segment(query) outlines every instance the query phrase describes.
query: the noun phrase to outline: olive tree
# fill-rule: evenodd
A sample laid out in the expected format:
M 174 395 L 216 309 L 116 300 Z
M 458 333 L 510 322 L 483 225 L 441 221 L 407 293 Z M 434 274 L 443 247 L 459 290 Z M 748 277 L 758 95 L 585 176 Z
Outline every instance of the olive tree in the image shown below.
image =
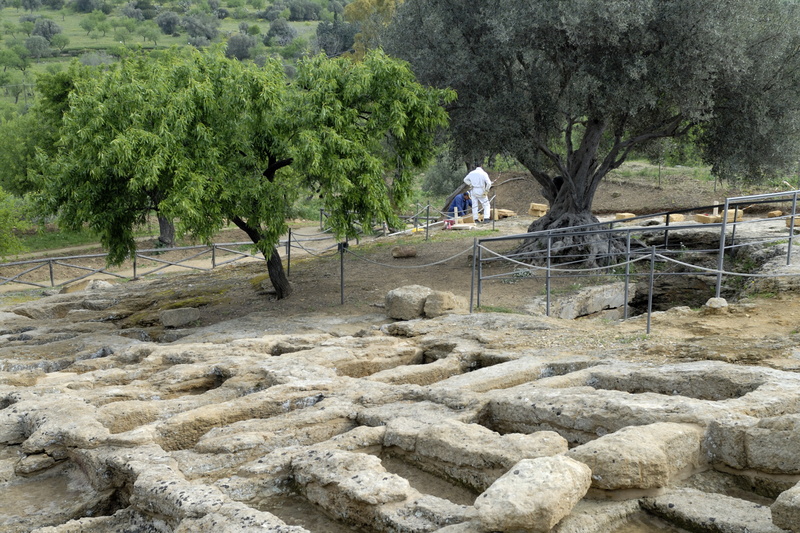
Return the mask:
M 419 79 L 434 86 L 454 88 L 459 99 L 450 106 L 453 142 L 463 160 L 473 160 L 482 154 L 509 153 L 530 171 L 550 204 L 550 213 L 530 225 L 530 230 L 581 225 L 595 220 L 591 213 L 592 201 L 602 178 L 625 161 L 631 151 L 654 140 L 692 135 L 716 173 L 759 175 L 780 170 L 797 161 L 800 100 L 800 14 L 798 0 L 686 0 L 671 2 L 652 0 L 573 0 L 526 2 L 519 0 L 478 0 L 466 3 L 449 0 L 406 0 L 400 4 L 385 39 L 387 51 L 410 61 Z M 590 258 L 601 246 L 587 246 L 584 251 Z
M 406 204 L 415 172 L 433 155 L 435 130 L 447 123 L 443 104 L 451 98 L 451 92 L 427 89 L 416 82 L 407 65 L 376 51 L 359 63 L 315 57 L 299 62 L 295 80 L 287 81 L 281 61 L 269 60 L 263 67 L 227 59 L 219 48 L 206 52 L 174 49 L 157 57 L 133 55 L 115 66 L 75 79 L 60 131 L 59 152 L 38 159 L 41 177 L 38 199 L 47 212 L 56 213 L 68 229 L 89 225 L 109 250 L 109 261 L 118 263 L 135 253 L 134 229 L 152 208 L 180 221 L 180 227 L 207 241 L 229 220 L 244 231 L 266 259 L 270 278 L 279 299 L 292 292 L 276 248 L 295 203 L 304 190 L 319 191 L 336 235 L 355 237 L 357 220 L 396 221 L 395 208 Z

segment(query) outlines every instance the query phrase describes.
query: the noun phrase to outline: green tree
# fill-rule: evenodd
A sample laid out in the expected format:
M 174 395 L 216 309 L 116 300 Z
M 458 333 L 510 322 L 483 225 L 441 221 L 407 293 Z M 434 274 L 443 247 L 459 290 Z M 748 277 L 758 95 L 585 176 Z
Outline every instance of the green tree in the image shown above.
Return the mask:
M 56 48 L 61 52 L 69 45 L 70 41 L 66 35 L 62 34 L 57 34 L 52 37 L 50 44 Z
M 10 254 L 16 253 L 22 250 L 22 244 L 15 234 L 15 230 L 25 229 L 27 225 L 23 220 L 16 200 L 0 187 L 0 257 L 5 257 Z
M 376 51 L 360 63 L 316 57 L 300 61 L 297 78 L 290 84 L 279 61 L 271 59 L 262 67 L 227 59 L 217 47 L 210 52 L 172 50 L 152 59 L 138 54 L 105 71 L 77 78 L 60 131 L 60 148 L 55 156 L 39 158 L 42 189 L 38 197 L 48 212 L 57 213 L 67 229 L 89 225 L 109 250 L 112 263 L 121 261 L 135 252 L 133 229 L 152 208 L 180 221 L 182 228 L 207 241 L 229 220 L 246 232 L 266 260 L 270 278 L 279 299 L 291 292 L 276 246 L 302 190 L 320 191 L 334 231 L 340 236 L 356 236 L 356 220 L 396 220 L 395 207 L 407 204 L 415 172 L 432 157 L 435 130 L 447 123 L 442 104 L 451 98 L 451 92 L 426 89 L 416 82 L 407 65 Z
M 729 0 L 684 0 L 679 2 L 570 0 L 533 2 L 406 0 L 398 9 L 387 39 L 387 50 L 409 60 L 422 82 L 456 89 L 460 97 L 452 109 L 452 135 L 462 159 L 474 162 L 491 153 L 510 153 L 530 171 L 550 203 L 550 213 L 530 225 L 530 231 L 592 223 L 591 204 L 600 181 L 624 161 L 631 151 L 654 139 L 697 134 L 706 159 L 718 173 L 767 172 L 798 161 L 800 84 L 800 9 L 797 0 Z M 605 249 L 605 243 L 582 250 L 589 258 Z
M 367 50 L 376 49 L 382 47 L 382 38 L 386 28 L 391 22 L 398 7 L 402 4 L 404 0 L 355 0 L 344 7 L 344 14 L 345 20 L 358 26 L 358 31 L 354 37 L 355 58 L 363 57 Z M 469 9 L 470 3 L 465 3 L 463 8 Z M 505 7 L 498 4 L 497 9 L 501 11 Z

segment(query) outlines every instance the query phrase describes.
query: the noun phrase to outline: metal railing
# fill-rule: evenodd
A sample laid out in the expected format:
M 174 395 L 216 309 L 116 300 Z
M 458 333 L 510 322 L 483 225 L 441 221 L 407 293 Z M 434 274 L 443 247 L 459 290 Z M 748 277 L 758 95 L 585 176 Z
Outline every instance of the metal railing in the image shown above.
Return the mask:
M 470 293 L 470 311 L 481 306 L 482 285 L 486 281 L 520 276 L 544 278 L 546 315 L 550 316 L 552 293 L 552 281 L 557 278 L 582 277 L 622 279 L 625 283 L 624 316 L 628 316 L 628 288 L 632 279 L 649 278 L 648 309 L 648 331 L 655 276 L 698 274 L 715 276 L 715 295 L 720 298 L 723 276 L 757 276 L 750 273 L 729 272 L 725 270 L 725 259 L 745 246 L 787 243 L 786 264 L 791 264 L 799 190 L 786 192 L 728 198 L 724 203 L 696 208 L 602 222 L 582 226 L 515 235 L 475 239 L 473 247 L 472 283 Z M 593 266 L 585 266 L 585 253 L 561 246 L 557 255 L 553 251 L 554 242 L 562 243 L 574 237 L 608 243 L 608 251 L 597 255 Z M 700 231 L 717 234 L 718 247 L 693 249 L 670 247 L 670 235 L 684 237 Z M 788 204 L 787 214 L 773 217 L 745 220 L 742 216 L 744 210 L 758 204 Z M 720 212 L 720 222 L 670 224 L 671 215 L 696 212 L 715 209 Z M 514 250 L 522 250 L 520 243 L 538 241 L 539 251 L 505 252 L 492 251 L 493 246 L 515 244 Z M 662 226 L 641 226 L 635 222 L 662 216 L 667 223 Z M 510 269 L 486 275 L 485 268 L 497 264 L 510 265 Z M 703 266 L 710 255 L 716 255 L 716 269 Z M 745 239 L 741 236 L 744 227 L 757 228 L 750 232 L 757 237 Z M 648 261 L 648 268 L 632 272 L 632 266 L 642 261 Z M 658 271 L 655 266 L 659 264 L 673 266 L 674 271 Z M 690 263 L 692 257 L 703 258 L 699 263 Z M 617 249 L 622 242 L 622 251 L 612 249 L 612 242 Z M 775 228 L 785 222 L 785 230 Z M 766 230 L 768 224 L 772 229 Z

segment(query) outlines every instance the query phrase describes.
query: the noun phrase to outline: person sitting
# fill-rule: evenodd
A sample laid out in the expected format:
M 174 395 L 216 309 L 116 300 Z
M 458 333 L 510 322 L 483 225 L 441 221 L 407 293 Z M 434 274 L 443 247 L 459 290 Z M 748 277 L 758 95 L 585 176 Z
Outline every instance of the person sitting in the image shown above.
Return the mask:
M 468 212 L 472 205 L 472 202 L 468 191 L 461 194 L 457 195 L 450 204 L 447 214 L 450 217 L 456 218 L 460 216 L 465 216 Z

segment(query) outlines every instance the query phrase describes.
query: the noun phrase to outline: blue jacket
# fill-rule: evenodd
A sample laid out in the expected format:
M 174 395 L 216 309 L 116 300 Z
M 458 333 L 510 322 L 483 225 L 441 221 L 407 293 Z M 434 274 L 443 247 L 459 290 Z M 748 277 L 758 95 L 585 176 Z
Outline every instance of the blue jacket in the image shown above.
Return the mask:
M 454 215 L 454 208 L 458 208 L 458 212 L 460 216 L 467 214 L 472 205 L 472 199 L 464 199 L 463 193 L 457 195 L 453 200 L 448 210 L 448 215 Z

